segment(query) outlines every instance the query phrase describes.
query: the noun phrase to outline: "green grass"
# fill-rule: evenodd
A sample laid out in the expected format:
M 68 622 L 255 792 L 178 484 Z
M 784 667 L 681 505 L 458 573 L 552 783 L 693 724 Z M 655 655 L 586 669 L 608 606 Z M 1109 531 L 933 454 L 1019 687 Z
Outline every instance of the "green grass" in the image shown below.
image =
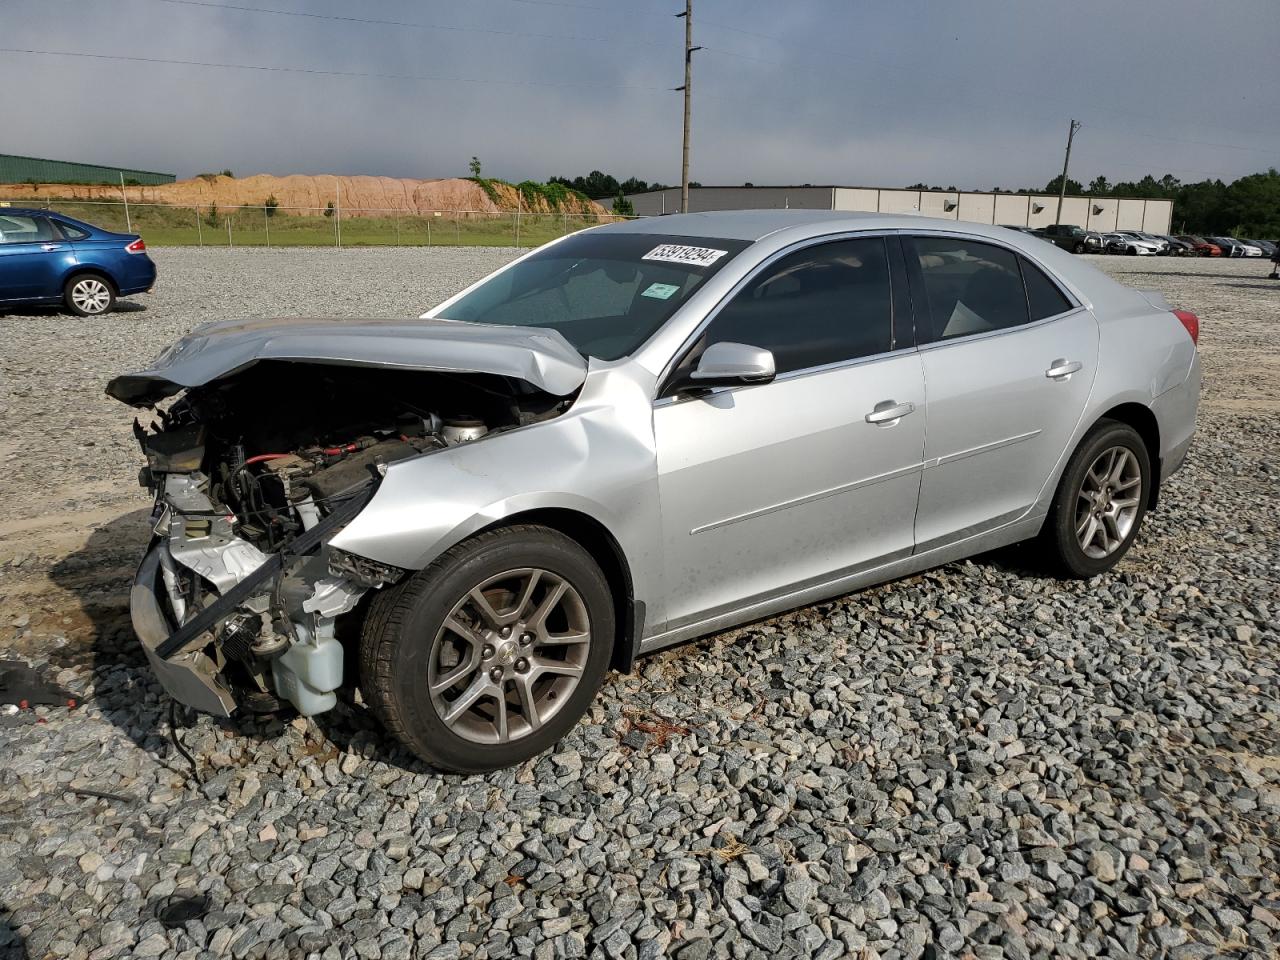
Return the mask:
M 343 217 L 341 221 L 342 246 L 536 246 L 573 231 L 602 221 L 595 216 L 552 214 L 520 214 L 518 239 L 515 214 L 473 215 Z M 335 218 L 321 215 L 295 215 L 279 212 L 267 219 L 261 210 L 220 210 L 211 224 L 208 207 L 197 212 L 191 208 L 130 205 L 131 232 L 140 234 L 148 244 L 156 246 L 267 246 L 311 246 L 337 246 L 337 224 Z M 50 201 L 50 209 L 113 231 L 127 231 L 123 205 Z

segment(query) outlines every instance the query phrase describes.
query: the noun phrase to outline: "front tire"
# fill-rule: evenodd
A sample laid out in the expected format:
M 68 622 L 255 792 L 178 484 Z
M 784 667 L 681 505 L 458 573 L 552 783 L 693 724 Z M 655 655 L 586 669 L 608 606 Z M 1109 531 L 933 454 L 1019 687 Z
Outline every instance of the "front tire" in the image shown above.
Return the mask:
M 419 573 L 376 597 L 366 618 L 360 645 L 361 689 L 377 718 L 413 753 L 438 768 L 463 773 L 487 772 L 518 764 L 550 748 L 572 728 L 589 707 L 607 671 L 615 635 L 615 616 L 609 585 L 596 562 L 580 545 L 557 531 L 534 525 L 520 525 L 484 532 L 452 548 Z
M 1103 419 L 1086 435 L 1072 456 L 1063 475 L 1041 535 L 1043 546 L 1051 564 L 1066 577 L 1087 579 L 1112 569 L 1125 555 L 1136 538 L 1149 501 L 1151 478 L 1151 458 L 1141 437 L 1129 424 Z
M 71 277 L 64 286 L 64 303 L 70 311 L 80 316 L 98 316 L 109 312 L 114 305 L 116 297 L 115 292 L 110 282 L 99 274 L 86 273 Z
M 1085 253 L 1085 245 L 1079 242 L 1074 245 L 1072 249 L 1072 253 L 1079 255 Z

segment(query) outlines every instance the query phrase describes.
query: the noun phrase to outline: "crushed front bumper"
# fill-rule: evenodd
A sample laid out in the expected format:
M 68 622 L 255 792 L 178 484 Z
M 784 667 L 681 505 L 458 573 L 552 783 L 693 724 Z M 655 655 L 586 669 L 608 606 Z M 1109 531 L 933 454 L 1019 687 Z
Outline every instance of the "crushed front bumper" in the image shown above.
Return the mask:
M 130 595 L 130 611 L 133 628 L 141 643 L 154 673 L 166 692 L 177 701 L 198 710 L 220 716 L 229 716 L 236 706 L 235 697 L 223 682 L 213 661 L 199 650 L 190 650 L 176 654 L 167 659 L 159 655 L 157 649 L 173 635 L 174 629 L 161 605 L 160 560 L 163 545 L 157 544 L 145 556 L 135 576 Z
M 280 582 L 294 567 L 310 569 L 324 563 L 328 538 L 358 513 L 373 495 L 373 485 L 354 495 L 280 552 L 216 585 L 220 596 L 207 605 L 185 614 L 180 608 L 173 616 L 183 621 L 177 625 L 167 611 L 175 609 L 165 584 L 165 573 L 179 553 L 163 536 L 157 536 L 136 573 L 129 600 L 132 623 L 158 681 L 175 700 L 204 712 L 227 717 L 241 704 L 236 692 L 226 681 L 218 662 L 225 654 L 215 639 L 218 630 L 255 596 L 277 593 Z M 342 648 L 333 636 L 333 619 L 353 607 L 367 586 L 317 572 L 305 578 L 300 609 L 287 611 L 292 636 L 287 649 L 269 664 L 276 696 L 289 700 L 304 716 L 324 711 L 337 702 L 334 693 L 342 679 Z

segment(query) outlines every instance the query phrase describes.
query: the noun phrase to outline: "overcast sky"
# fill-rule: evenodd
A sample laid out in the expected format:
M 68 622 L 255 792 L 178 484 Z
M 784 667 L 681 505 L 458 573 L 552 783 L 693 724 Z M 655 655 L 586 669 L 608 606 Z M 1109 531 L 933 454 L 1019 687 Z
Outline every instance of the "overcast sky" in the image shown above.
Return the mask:
M 679 180 L 681 94 L 683 21 L 672 17 L 681 0 L 0 0 L 0 47 L 357 74 L 348 76 L 0 52 L 0 152 L 126 165 L 187 175 L 226 168 L 245 174 L 338 173 L 422 177 L 466 175 L 468 158 L 479 155 L 487 175 L 516 180 L 601 171 L 673 183 Z M 1280 165 L 1280 13 L 1274 0 L 1123 2 L 1112 0 L 828 0 L 695 0 L 695 94 L 691 178 L 706 183 L 835 183 L 898 186 L 918 181 L 969 188 L 1041 186 L 1059 172 L 1069 118 L 1083 121 L 1072 155 L 1072 176 L 1085 182 L 1101 173 L 1114 181 L 1170 173 L 1182 179 L 1229 178 Z M 288 15 L 278 11 L 397 21 L 399 26 Z

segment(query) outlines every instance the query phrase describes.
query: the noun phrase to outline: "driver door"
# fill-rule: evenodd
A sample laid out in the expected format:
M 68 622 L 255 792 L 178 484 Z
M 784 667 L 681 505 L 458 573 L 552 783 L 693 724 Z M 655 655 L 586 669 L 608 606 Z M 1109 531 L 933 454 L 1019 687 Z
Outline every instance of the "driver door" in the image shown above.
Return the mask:
M 810 245 L 766 264 L 717 312 L 679 363 L 654 411 L 668 604 L 666 629 L 674 629 L 911 554 L 923 456 L 925 418 L 923 372 L 914 341 L 897 238 L 860 237 Z M 763 347 L 773 352 L 778 375 L 773 382 L 690 393 L 679 388 L 707 345 L 728 341 Z

